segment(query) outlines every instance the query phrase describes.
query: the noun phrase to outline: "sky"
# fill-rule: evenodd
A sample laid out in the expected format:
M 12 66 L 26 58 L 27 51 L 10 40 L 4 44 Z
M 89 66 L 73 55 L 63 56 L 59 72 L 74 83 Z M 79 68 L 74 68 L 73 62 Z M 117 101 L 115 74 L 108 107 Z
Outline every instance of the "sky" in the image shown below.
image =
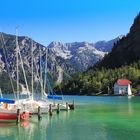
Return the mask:
M 59 41 L 64 43 L 69 42 L 79 42 L 83 41 L 90 42 L 95 42 L 101 40 L 109 40 L 114 38 L 120 35 L 124 35 L 128 33 L 131 26 L 135 17 L 140 11 L 140 0 L 1 0 L 0 9 L 0 31 L 11 34 L 15 34 L 15 29 L 18 25 L 19 35 L 27 36 L 44 45 L 48 45 L 51 41 Z

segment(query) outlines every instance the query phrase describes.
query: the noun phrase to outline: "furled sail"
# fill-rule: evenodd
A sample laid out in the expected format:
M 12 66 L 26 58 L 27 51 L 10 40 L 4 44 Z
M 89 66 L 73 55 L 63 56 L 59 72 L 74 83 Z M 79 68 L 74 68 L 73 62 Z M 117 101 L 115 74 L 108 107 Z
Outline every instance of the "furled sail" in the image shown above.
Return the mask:
M 132 93 L 131 88 L 129 83 L 128 88 L 128 96 L 132 96 Z

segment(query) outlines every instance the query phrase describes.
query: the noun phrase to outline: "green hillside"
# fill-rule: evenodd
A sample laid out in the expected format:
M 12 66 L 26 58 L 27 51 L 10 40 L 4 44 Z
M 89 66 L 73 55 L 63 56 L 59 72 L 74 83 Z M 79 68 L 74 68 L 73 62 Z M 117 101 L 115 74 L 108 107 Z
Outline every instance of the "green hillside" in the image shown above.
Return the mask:
M 109 91 L 109 94 L 113 94 L 113 88 L 114 84 L 117 80 L 118 79 L 122 78 L 126 78 L 132 81 L 133 91 L 133 93 L 136 93 L 140 91 L 140 61 L 138 62 L 127 66 L 123 66 L 119 68 L 113 69 L 107 69 L 103 68 L 101 69 L 93 68 L 83 73 L 74 76 L 73 80 L 68 81 L 68 82 L 63 85 L 62 84 L 62 89 L 64 92 L 64 94 L 70 94 L 89 95 L 94 95 L 107 94 Z

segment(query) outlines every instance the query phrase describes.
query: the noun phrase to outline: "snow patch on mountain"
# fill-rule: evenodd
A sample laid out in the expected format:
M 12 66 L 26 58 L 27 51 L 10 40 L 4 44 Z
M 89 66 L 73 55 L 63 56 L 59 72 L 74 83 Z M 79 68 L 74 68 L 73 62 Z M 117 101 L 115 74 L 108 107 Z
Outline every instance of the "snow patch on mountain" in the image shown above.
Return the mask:
M 53 42 L 47 47 L 50 49 L 52 49 L 50 50 L 56 54 L 54 55 L 61 57 L 65 59 L 69 59 L 73 56 L 72 55 L 70 50 L 68 50 L 68 46 L 65 44 L 58 42 Z
M 84 42 L 80 42 L 66 43 L 65 44 L 58 42 L 52 42 L 48 47 L 50 51 L 51 52 L 58 58 L 54 58 L 58 61 L 61 60 L 60 62 L 62 63 L 62 61 L 65 62 L 66 65 L 70 65 L 71 66 L 77 71 L 84 71 L 88 68 L 92 66 L 97 62 L 103 58 L 105 56 L 106 52 L 100 51 L 95 48 L 93 43 Z
M 85 51 L 91 51 L 93 54 L 98 55 L 101 57 L 105 57 L 103 56 L 107 53 L 106 52 L 100 51 L 96 49 L 93 45 L 87 44 L 83 47 L 79 47 L 78 52 L 79 53 L 83 53 Z

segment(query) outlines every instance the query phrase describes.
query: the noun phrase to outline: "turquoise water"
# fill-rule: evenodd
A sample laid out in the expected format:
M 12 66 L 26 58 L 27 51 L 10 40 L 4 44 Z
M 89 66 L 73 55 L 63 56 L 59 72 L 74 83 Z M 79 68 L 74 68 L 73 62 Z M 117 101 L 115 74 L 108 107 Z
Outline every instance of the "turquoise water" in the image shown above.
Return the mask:
M 18 125 L 16 125 L 13 123 L 6 124 L 2 123 L 0 125 L 0 139 L 9 140 L 48 140 L 133 140 L 140 140 L 140 97 L 133 97 L 129 100 L 128 97 L 88 97 L 84 96 L 80 97 L 76 96 L 68 96 L 64 98 L 70 101 L 75 100 L 76 108 L 74 111 L 65 112 L 61 112 L 58 115 L 54 113 L 52 117 L 50 117 L 47 115 L 43 115 L 41 121 L 38 121 L 37 116 L 32 117 L 29 122 L 22 123 Z

